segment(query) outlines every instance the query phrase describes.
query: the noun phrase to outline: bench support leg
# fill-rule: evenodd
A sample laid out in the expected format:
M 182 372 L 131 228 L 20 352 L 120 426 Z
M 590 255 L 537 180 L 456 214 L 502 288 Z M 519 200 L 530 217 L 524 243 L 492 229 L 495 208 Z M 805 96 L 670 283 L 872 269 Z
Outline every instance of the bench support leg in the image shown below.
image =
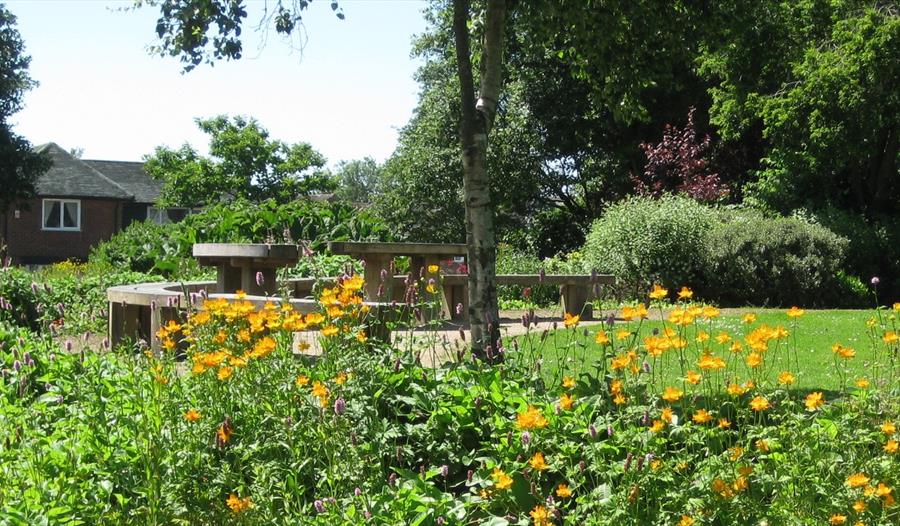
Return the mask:
M 563 315 L 569 313 L 575 315 L 580 315 L 582 320 L 589 320 L 593 319 L 593 305 L 588 301 L 589 297 L 589 288 L 581 285 L 563 285 L 560 287 Z
M 364 272 L 366 300 L 374 302 L 390 302 L 392 298 L 393 280 L 390 270 L 392 259 L 390 256 L 382 255 L 366 255 L 364 260 L 365 264 Z M 383 282 L 381 277 L 382 270 L 385 270 L 387 277 Z M 383 288 L 383 294 L 379 298 L 379 290 Z

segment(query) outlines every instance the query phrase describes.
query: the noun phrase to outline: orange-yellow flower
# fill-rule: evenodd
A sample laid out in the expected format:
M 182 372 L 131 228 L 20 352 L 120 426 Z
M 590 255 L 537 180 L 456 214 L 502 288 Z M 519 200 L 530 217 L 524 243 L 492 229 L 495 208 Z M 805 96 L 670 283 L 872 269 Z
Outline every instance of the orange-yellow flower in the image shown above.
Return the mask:
M 900 341 L 900 336 L 896 332 L 892 331 L 888 331 L 884 333 L 882 338 L 883 342 L 887 344 L 891 344 Z
M 562 483 L 557 486 L 556 493 L 557 497 L 562 498 L 568 498 L 572 496 L 572 492 L 567 484 Z
M 692 419 L 695 423 L 700 424 L 704 424 L 710 422 L 713 418 L 711 414 L 705 409 L 700 409 L 693 414 Z
M 681 399 L 684 394 L 682 390 L 674 387 L 666 387 L 662 396 L 662 399 L 671 402 L 676 402 Z
M 887 442 L 883 448 L 885 452 L 889 454 L 893 454 L 897 453 L 900 448 L 900 444 L 897 440 L 891 439 L 887 441 Z
M 697 385 L 701 381 L 702 377 L 700 374 L 692 370 L 689 370 L 686 375 L 685 380 L 688 384 Z
M 750 405 L 751 409 L 757 412 L 761 412 L 762 411 L 770 408 L 771 406 L 769 402 L 765 397 L 761 396 L 756 396 L 751 400 Z
M 718 422 L 717 427 L 721 429 L 725 429 L 730 428 L 731 424 L 731 422 L 726 418 L 719 418 Z
M 491 475 L 491 477 L 494 482 L 494 488 L 501 490 L 505 490 L 510 488 L 513 483 L 513 479 L 499 467 L 495 467 Z
M 232 376 L 233 371 L 232 367 L 226 366 L 221 368 L 220 368 L 217 374 L 217 378 L 220 380 L 226 380 Z
M 576 382 L 573 378 L 569 376 L 565 376 L 563 379 L 562 384 L 563 388 L 567 389 L 571 389 L 575 387 L 576 383 Z
M 522 430 L 539 429 L 547 426 L 547 421 L 539 409 L 530 405 L 526 411 L 517 414 L 517 425 L 518 429 Z
M 658 284 L 654 284 L 652 290 L 649 294 L 650 299 L 659 300 L 665 298 L 668 294 L 668 290 L 664 288 Z
M 867 389 L 870 385 L 870 383 L 868 379 L 864 377 L 861 377 L 856 379 L 856 386 L 860 389 Z
M 823 392 L 813 392 L 806 396 L 805 401 L 805 405 L 808 411 L 814 411 L 823 406 L 825 402 L 823 396 Z
M 857 488 L 866 486 L 869 482 L 870 479 L 863 472 L 859 472 L 850 476 L 846 479 L 845 484 L 851 488 Z
M 576 315 L 566 312 L 564 318 L 564 327 L 569 328 L 577 326 L 580 320 L 580 315 Z
M 321 329 L 321 334 L 326 337 L 330 337 L 335 335 L 338 334 L 339 330 L 336 326 L 332 325 L 330 325 Z
M 790 385 L 794 383 L 796 379 L 794 375 L 788 371 L 782 371 L 778 377 L 778 383 L 784 385 Z
M 550 522 L 550 513 L 545 507 L 541 505 L 537 505 L 528 513 L 532 517 L 534 526 L 549 526 Z
M 610 340 L 606 332 L 601 330 L 596 333 L 595 342 L 600 345 L 606 345 L 610 343 Z
M 695 523 L 695 519 L 688 515 L 682 515 L 681 518 L 677 524 L 677 526 L 693 526 Z
M 845 524 L 847 520 L 847 516 L 840 514 L 833 514 L 829 520 L 829 524 L 833 526 L 837 526 Z
M 309 377 L 303 374 L 301 374 L 296 377 L 295 381 L 295 385 L 299 387 L 302 387 L 308 384 L 310 381 Z
M 529 461 L 530 466 L 537 471 L 542 471 L 548 469 L 548 466 L 545 462 L 544 455 L 540 452 L 536 452 Z
M 889 421 L 885 421 L 880 428 L 884 434 L 889 436 L 895 434 L 897 430 L 896 426 L 893 422 Z
M 690 299 L 692 298 L 694 293 L 691 289 L 686 286 L 683 286 L 678 293 L 678 298 L 681 299 Z
M 248 509 L 253 506 L 251 497 L 239 498 L 236 494 L 232 493 L 226 500 L 226 503 L 233 513 L 240 513 Z
M 804 315 L 805 311 L 795 306 L 792 306 L 786 313 L 788 317 L 793 318 L 798 318 Z
M 665 424 L 666 423 L 661 420 L 654 420 L 649 430 L 653 433 L 658 433 L 664 430 L 665 428 Z
M 187 411 L 184 415 L 184 417 L 187 421 L 192 422 L 198 421 L 201 417 L 201 413 L 192 408 Z
M 743 323 L 747 324 L 751 324 L 755 322 L 756 320 L 756 315 L 753 313 L 746 313 L 742 318 Z
M 566 410 L 571 410 L 573 406 L 575 398 L 571 395 L 567 393 L 560 395 L 559 401 L 559 405 L 561 409 Z
M 428 273 L 432 274 L 436 274 L 438 273 L 440 269 L 439 265 L 435 265 L 433 264 L 434 265 L 429 265 L 427 268 Z

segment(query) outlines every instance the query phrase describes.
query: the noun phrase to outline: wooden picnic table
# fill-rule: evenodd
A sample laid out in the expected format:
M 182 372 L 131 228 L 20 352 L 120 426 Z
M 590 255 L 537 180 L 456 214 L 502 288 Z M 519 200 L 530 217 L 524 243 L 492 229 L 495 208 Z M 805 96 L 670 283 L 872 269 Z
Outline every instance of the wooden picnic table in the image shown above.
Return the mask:
M 277 288 L 275 272 L 279 268 L 295 265 L 300 258 L 297 245 L 277 244 L 202 243 L 193 245 L 193 255 L 201 266 L 216 266 L 217 272 L 216 293 L 233 293 L 240 289 L 251 295 L 272 295 L 277 293 Z M 261 272 L 263 280 L 262 287 L 257 283 L 256 274 Z
M 441 260 L 467 254 L 467 246 L 463 244 L 372 242 L 329 242 L 328 246 L 331 253 L 351 256 L 364 262 L 365 291 L 368 301 L 388 301 L 392 298 L 393 280 L 382 277 L 393 277 L 392 262 L 395 257 L 406 256 L 410 257 L 410 271 L 414 277 L 427 276 L 427 268 L 432 265 L 438 265 Z M 379 300 L 379 290 L 382 286 L 382 296 Z M 432 276 L 437 279 L 438 275 Z

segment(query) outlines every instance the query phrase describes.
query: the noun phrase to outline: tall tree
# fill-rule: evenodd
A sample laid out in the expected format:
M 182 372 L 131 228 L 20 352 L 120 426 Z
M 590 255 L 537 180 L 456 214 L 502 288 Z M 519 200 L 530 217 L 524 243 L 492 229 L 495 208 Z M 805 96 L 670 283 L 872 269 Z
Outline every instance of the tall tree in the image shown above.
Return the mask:
M 167 206 L 193 206 L 214 204 L 225 198 L 237 198 L 255 202 L 273 199 L 279 202 L 287 202 L 304 195 L 332 190 L 335 185 L 323 168 L 326 159 L 307 143 L 290 144 L 268 138 L 270 133 L 255 120 L 242 117 L 219 116 L 211 119 L 197 119 L 197 124 L 210 138 L 209 149 L 210 157 L 201 156 L 192 146 L 186 144 L 176 150 L 163 146 L 157 147 L 153 154 L 145 157 L 145 168 L 150 176 L 164 182 L 160 204 Z
M 37 178 L 50 167 L 50 160 L 46 157 L 35 153 L 29 141 L 14 133 L 9 118 L 21 109 L 24 94 L 36 85 L 27 72 L 31 58 L 25 54 L 24 44 L 18 31 L 15 26 L 16 17 L 9 12 L 4 5 L 0 3 L 0 186 L 3 190 L 0 194 L 0 214 L 4 214 L 12 203 L 33 197 Z
M 371 203 L 374 194 L 377 190 L 378 178 L 382 167 L 371 157 L 349 161 L 341 161 L 336 168 L 334 175 L 337 187 L 335 193 L 339 198 L 355 203 Z
M 469 307 L 473 350 L 480 352 L 499 337 L 497 300 L 494 275 L 495 245 L 489 182 L 484 160 L 487 149 L 487 137 L 496 114 L 500 91 L 506 0 L 487 0 L 480 67 L 482 72 L 479 97 L 475 97 L 471 53 L 469 44 L 470 16 L 468 0 L 454 0 L 454 32 L 457 51 L 461 104 L 460 138 L 462 149 L 466 211 L 467 239 L 470 248 Z M 135 0 L 135 7 L 148 6 L 159 7 L 161 13 L 155 28 L 160 41 L 156 51 L 162 55 L 178 56 L 188 71 L 206 61 L 238 59 L 242 56 L 241 31 L 247 15 L 241 1 L 225 0 Z M 289 35 L 300 30 L 303 10 L 309 6 L 309 0 L 276 1 L 273 10 L 266 12 L 266 22 L 273 22 L 277 33 Z M 343 17 L 337 2 L 330 3 L 339 17 Z

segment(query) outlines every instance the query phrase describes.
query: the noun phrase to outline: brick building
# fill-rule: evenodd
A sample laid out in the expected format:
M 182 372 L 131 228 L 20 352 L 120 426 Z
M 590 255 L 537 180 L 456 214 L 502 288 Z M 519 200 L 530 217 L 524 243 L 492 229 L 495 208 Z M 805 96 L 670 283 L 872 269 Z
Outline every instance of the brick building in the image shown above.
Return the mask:
M 6 251 L 15 264 L 42 264 L 69 259 L 85 260 L 93 246 L 111 236 L 132 222 L 149 218 L 159 222 L 181 219 L 187 210 L 158 210 L 153 206 L 160 193 L 161 183 L 150 178 L 143 169 L 143 162 L 80 160 L 53 142 L 39 146 L 35 150 L 48 154 L 53 162 L 52 166 L 37 182 L 37 194 L 34 199 L 12 205 L 4 216 L 0 216 L 0 246 L 6 244 Z

